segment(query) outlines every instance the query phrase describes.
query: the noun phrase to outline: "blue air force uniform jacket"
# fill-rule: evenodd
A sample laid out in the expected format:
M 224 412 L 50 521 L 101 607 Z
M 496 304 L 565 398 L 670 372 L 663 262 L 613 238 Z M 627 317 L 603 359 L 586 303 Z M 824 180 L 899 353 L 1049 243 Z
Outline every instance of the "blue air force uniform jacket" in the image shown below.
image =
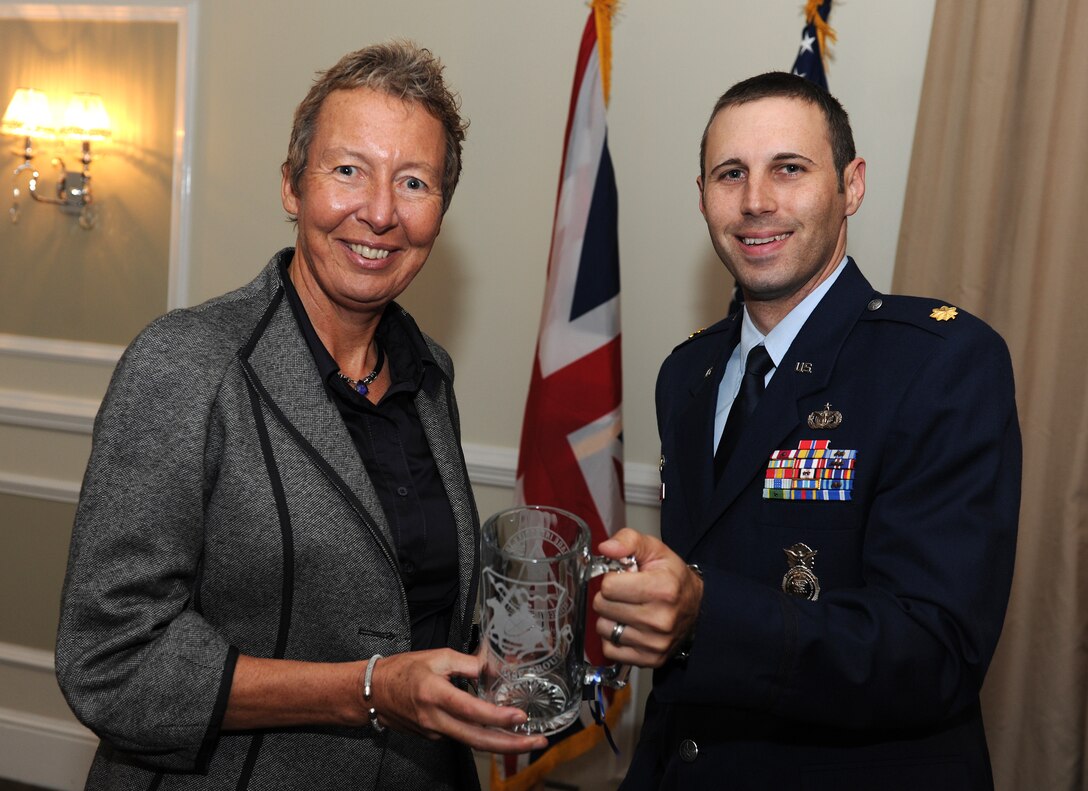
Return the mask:
M 689 660 L 673 660 L 656 672 L 640 742 L 623 789 L 974 789 L 993 787 L 977 694 L 999 637 L 1011 582 L 1020 494 L 1021 448 L 1010 360 L 1004 341 L 981 320 L 933 300 L 876 294 L 852 260 L 801 330 L 773 376 L 717 486 L 712 481 L 712 428 L 719 381 L 740 332 L 740 317 L 724 320 L 679 346 L 663 364 L 656 389 L 662 451 L 662 537 L 677 553 L 704 571 L 704 597 Z M 804 442 L 840 451 L 849 475 L 805 474 L 825 489 L 783 489 L 767 477 L 772 454 L 800 448 Z M 802 544 L 816 553 L 790 580 L 815 600 L 782 590 L 791 562 L 785 550 Z

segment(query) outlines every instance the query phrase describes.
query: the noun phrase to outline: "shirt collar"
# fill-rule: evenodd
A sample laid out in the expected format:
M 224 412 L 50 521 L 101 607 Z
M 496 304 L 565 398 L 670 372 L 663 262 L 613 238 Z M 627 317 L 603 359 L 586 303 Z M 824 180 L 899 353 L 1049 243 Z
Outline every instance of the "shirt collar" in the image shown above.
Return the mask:
M 386 354 L 392 377 L 389 392 L 404 390 L 414 391 L 425 385 L 434 383 L 437 364 L 417 326 L 400 306 L 391 301 L 383 311 L 375 336 Z M 321 341 L 288 274 L 288 268 L 293 256 L 284 256 L 280 264 L 280 278 L 293 314 L 313 357 L 322 381 L 328 384 L 339 371 L 339 366 Z
M 746 305 L 743 311 L 740 345 L 742 366 L 750 350 L 760 344 L 764 344 L 776 369 L 810 315 L 837 279 L 846 266 L 848 259 L 845 255 L 834 271 L 796 306 L 765 336 L 757 329 L 749 315 Z

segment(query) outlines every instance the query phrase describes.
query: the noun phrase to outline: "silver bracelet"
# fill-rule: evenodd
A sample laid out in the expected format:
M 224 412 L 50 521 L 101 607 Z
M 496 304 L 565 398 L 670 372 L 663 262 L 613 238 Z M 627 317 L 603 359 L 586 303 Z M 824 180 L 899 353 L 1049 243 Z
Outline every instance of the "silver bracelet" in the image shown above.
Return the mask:
M 363 690 L 364 696 L 364 700 L 368 705 L 371 701 L 372 691 L 372 678 L 374 667 L 379 659 L 383 658 L 381 654 L 374 654 L 369 661 L 364 676 L 364 685 Z M 377 717 L 377 711 L 372 705 L 369 709 L 369 720 L 371 725 L 376 733 L 382 733 L 386 728 L 380 724 Z

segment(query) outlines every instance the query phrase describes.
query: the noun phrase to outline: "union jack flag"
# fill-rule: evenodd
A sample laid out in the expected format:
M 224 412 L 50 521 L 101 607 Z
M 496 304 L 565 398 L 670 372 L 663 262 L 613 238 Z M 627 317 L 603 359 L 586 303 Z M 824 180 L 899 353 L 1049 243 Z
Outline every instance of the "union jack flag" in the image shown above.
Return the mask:
M 624 525 L 619 253 L 617 231 L 617 190 L 607 142 L 606 110 L 610 47 L 610 19 L 615 3 L 597 0 L 585 26 L 578 57 L 567 124 L 541 323 L 522 430 L 515 497 L 519 503 L 557 506 L 577 514 L 590 526 L 593 547 Z M 529 788 L 559 762 L 583 753 L 601 740 L 601 732 L 583 710 L 581 719 L 553 738 L 545 751 L 527 756 L 496 758 L 491 788 L 501 791 Z M 586 657 L 596 665 L 604 661 L 594 629 L 595 615 L 587 612 Z M 626 689 L 614 695 L 607 719 L 611 724 L 628 696 Z

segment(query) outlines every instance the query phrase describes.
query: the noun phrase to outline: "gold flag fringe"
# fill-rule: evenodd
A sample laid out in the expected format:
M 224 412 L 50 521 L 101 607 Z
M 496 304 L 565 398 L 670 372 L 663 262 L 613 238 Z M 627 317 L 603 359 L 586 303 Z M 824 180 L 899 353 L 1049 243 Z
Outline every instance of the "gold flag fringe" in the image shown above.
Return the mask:
M 530 791 L 539 783 L 559 764 L 570 760 L 586 752 L 604 739 L 603 729 L 595 725 L 589 725 L 581 731 L 564 739 L 548 749 L 542 757 L 509 779 L 503 780 L 500 775 L 498 763 L 502 761 L 502 756 L 493 755 L 491 763 L 490 788 L 505 791 Z M 605 720 L 609 728 L 615 730 L 618 725 L 621 713 L 631 697 L 631 686 L 616 691 L 605 715 Z
M 826 71 L 828 64 L 829 53 L 825 42 L 829 41 L 833 43 L 837 41 L 837 34 L 819 14 L 818 9 L 822 4 L 822 0 L 807 0 L 804 12 L 804 16 L 807 23 L 814 25 L 821 56 Z
M 598 43 L 600 69 L 605 105 L 609 103 L 610 95 L 612 46 L 612 20 L 620 4 L 620 0 L 593 0 L 590 4 L 593 11 Z

